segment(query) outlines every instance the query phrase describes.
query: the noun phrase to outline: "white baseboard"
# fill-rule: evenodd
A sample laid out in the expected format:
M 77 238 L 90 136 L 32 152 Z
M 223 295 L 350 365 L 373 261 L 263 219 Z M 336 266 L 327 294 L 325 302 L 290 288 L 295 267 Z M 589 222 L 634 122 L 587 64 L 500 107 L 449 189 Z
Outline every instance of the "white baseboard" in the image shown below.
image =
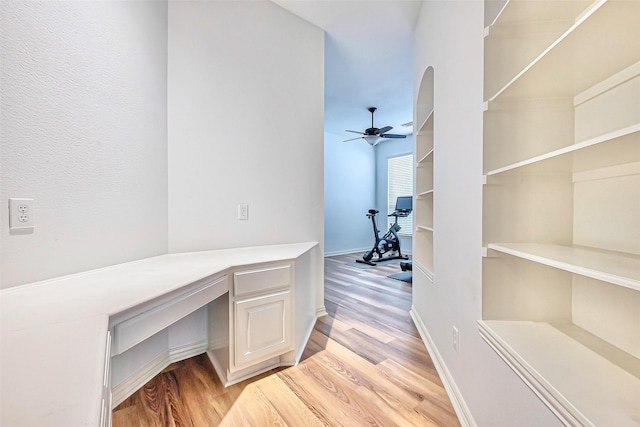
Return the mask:
M 197 342 L 169 349 L 148 362 L 147 364 L 116 386 L 112 388 L 112 409 L 113 409 L 138 390 L 170 364 L 179 361 L 204 353 L 207 349 L 207 341 L 203 340 Z
M 365 252 L 371 249 L 371 246 L 366 246 L 368 247 L 343 250 L 326 252 L 324 253 L 324 257 L 328 257 L 333 256 L 350 254 L 355 253 Z
M 323 304 L 323 306 L 319 307 L 316 308 L 316 319 L 323 316 L 328 315 L 327 310 L 326 312 L 326 308 Z
M 228 387 L 237 383 L 256 376 L 269 370 L 285 365 L 281 361 L 281 356 L 276 356 L 264 361 L 236 371 L 232 373 L 227 369 L 223 368 L 216 356 L 212 351 L 207 351 L 207 355 L 224 387 Z M 289 362 L 286 366 L 291 366 Z
M 428 351 L 450 399 L 453 407 L 460 422 L 463 427 L 477 427 L 477 426 L 455 382 L 429 334 L 424 323 L 417 312 L 415 311 L 415 307 L 411 307 L 410 314 L 419 333 Z
M 354 249 L 326 252 L 324 253 L 324 257 L 328 257 L 342 255 L 352 254 L 356 255 L 360 254 L 360 255 L 370 250 L 372 248 L 370 247 L 366 247 L 364 248 Z M 402 249 L 402 253 L 406 255 L 412 255 L 412 251 L 410 250 L 411 249 L 407 250 Z
M 134 393 L 170 364 L 168 351 L 165 351 L 157 356 L 139 370 L 116 386 L 112 388 L 112 409 L 117 406 Z
M 202 354 L 206 352 L 208 348 L 208 342 L 206 339 L 200 341 L 169 349 L 169 357 L 170 363 L 178 362 L 197 355 Z

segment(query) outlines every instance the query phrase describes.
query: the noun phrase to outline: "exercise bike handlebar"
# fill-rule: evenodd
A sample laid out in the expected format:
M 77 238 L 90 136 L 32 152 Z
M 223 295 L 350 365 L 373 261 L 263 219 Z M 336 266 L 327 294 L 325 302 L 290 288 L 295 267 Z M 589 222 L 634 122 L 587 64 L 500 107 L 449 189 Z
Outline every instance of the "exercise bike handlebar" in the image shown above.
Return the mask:
M 392 216 L 397 217 L 405 217 L 412 213 L 412 209 L 403 209 L 401 210 L 397 210 L 392 213 L 387 215 L 388 217 Z

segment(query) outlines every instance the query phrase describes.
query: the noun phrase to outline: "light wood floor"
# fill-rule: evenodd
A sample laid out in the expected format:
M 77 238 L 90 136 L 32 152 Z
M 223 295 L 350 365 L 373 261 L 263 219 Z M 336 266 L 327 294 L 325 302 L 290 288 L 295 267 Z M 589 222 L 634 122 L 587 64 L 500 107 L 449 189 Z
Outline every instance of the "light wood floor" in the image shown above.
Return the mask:
M 329 315 L 318 319 L 301 361 L 297 366 L 270 371 L 256 378 L 225 388 L 220 383 L 207 357 L 203 355 L 172 364 L 114 410 L 113 427 L 152 426 L 350 426 L 460 426 L 455 413 L 429 356 L 408 313 L 411 303 L 411 284 L 388 278 L 388 275 L 400 272 L 399 264 L 395 263 L 365 269 L 351 266 L 357 255 L 325 258 L 325 303 Z

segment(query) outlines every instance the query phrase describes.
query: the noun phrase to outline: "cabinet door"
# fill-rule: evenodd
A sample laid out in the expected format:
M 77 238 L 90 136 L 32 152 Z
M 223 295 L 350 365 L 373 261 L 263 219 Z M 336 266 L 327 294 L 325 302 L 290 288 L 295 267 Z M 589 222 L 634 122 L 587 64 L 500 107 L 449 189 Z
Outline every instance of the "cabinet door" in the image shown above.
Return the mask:
M 235 367 L 263 361 L 272 357 L 277 356 L 293 349 L 293 330 L 291 306 L 291 290 L 281 292 L 234 302 L 235 330 Z

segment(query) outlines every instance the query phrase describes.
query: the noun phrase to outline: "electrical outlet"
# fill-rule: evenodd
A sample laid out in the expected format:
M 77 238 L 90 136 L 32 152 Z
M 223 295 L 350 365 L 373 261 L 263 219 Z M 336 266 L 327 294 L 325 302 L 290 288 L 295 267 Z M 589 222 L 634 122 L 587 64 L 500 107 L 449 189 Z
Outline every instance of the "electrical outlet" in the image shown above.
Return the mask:
M 238 219 L 241 220 L 248 220 L 248 204 L 238 204 Z
M 26 231 L 33 230 L 35 225 L 34 206 L 34 199 L 18 198 L 9 198 L 9 222 L 10 230 L 17 230 Z
M 458 329 L 454 326 L 453 327 L 453 347 L 457 354 L 458 353 L 460 352 L 460 337 Z

